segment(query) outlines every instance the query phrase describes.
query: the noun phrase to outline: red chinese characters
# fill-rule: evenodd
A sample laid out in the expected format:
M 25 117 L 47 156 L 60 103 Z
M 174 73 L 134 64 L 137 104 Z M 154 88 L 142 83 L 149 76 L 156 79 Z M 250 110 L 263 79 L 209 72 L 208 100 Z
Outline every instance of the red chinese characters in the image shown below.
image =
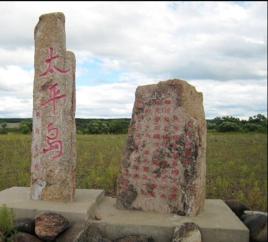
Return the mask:
M 70 70 L 68 69 L 66 70 L 58 68 L 57 66 L 52 63 L 59 58 L 64 58 L 58 55 L 54 55 L 53 57 L 53 49 L 51 46 L 49 49 L 49 55 L 47 59 L 45 59 L 45 63 L 47 64 L 47 68 L 46 71 L 40 74 L 40 77 L 47 76 L 49 74 L 53 74 L 51 73 L 57 72 L 63 74 L 65 74 L 69 72 Z
M 59 129 L 55 127 L 54 128 L 52 123 L 49 123 L 48 127 L 47 128 L 48 133 L 46 137 L 46 143 L 47 147 L 43 149 L 43 153 L 45 153 L 45 154 L 52 151 L 57 151 L 55 152 L 56 154 L 51 158 L 54 160 L 58 159 L 59 158 L 63 155 L 63 144 L 62 140 L 59 139 Z
M 44 102 L 41 103 L 42 108 L 43 107 L 51 104 L 53 108 L 53 112 L 55 115 L 56 109 L 56 102 L 60 99 L 65 98 L 66 96 L 65 94 L 61 94 L 60 91 L 60 90 L 57 83 L 54 84 L 49 86 L 48 89 L 50 96 L 50 98 Z

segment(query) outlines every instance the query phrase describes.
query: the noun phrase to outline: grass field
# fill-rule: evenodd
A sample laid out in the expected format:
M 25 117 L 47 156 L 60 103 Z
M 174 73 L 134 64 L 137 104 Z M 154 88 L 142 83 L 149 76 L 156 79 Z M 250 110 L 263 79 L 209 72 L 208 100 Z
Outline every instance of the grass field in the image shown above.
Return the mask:
M 256 210 L 267 211 L 267 134 L 243 133 L 209 133 L 208 138 L 207 161 L 207 198 L 233 199 L 237 199 Z M 100 188 L 105 189 L 106 193 L 110 195 L 115 195 L 116 180 L 122 155 L 126 140 L 127 135 L 78 135 L 78 153 L 77 186 L 80 188 Z M 29 186 L 30 178 L 30 164 L 31 156 L 30 152 L 31 140 L 30 135 L 8 134 L 10 135 L 0 135 L 0 190 L 13 186 Z

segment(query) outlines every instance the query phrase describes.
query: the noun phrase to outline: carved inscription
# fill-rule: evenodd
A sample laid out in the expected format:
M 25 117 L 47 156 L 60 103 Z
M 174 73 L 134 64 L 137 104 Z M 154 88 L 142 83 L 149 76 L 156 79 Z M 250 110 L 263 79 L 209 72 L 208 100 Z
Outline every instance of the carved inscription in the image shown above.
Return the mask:
M 126 208 L 169 212 L 184 213 L 191 205 L 192 196 L 188 193 L 192 189 L 196 189 L 194 183 L 198 176 L 198 165 L 197 161 L 199 142 L 199 123 L 186 112 L 180 101 L 182 93 L 180 85 L 170 85 L 158 87 L 157 85 L 152 85 L 143 87 L 137 91 L 129 133 L 128 142 L 123 163 L 121 170 L 121 175 L 118 181 L 118 192 L 117 207 L 123 206 L 121 194 L 128 194 L 129 187 L 132 186 L 137 193 L 135 200 Z
M 73 53 L 66 50 L 65 21 L 64 13 L 52 13 L 41 15 L 35 29 L 35 74 L 33 96 L 33 123 L 31 181 L 31 198 L 35 200 L 40 200 L 70 202 L 74 200 L 76 185 L 76 138 L 75 115 L 75 57 Z

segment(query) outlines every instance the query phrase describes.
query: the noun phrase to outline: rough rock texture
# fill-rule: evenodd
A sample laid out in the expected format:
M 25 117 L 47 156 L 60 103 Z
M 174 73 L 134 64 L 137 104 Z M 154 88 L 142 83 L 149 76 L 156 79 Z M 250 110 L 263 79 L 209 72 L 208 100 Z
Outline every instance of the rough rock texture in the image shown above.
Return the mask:
M 75 115 L 75 58 L 72 52 L 66 51 L 65 28 L 65 16 L 61 13 L 53 13 L 40 16 L 39 21 L 35 29 L 35 72 L 33 96 L 33 122 L 32 145 L 31 184 L 31 198 L 35 200 L 68 201 L 73 201 L 75 193 L 76 181 L 75 177 L 76 163 L 76 138 Z
M 241 218 L 241 217 L 244 213 L 244 211 L 249 210 L 249 208 L 240 202 L 236 200 L 225 200 L 225 202 L 229 207 L 239 218 L 240 220 Z
M 153 242 L 155 241 L 151 238 L 147 238 L 146 236 L 136 235 L 130 235 L 132 236 L 127 236 L 123 238 L 116 239 L 115 242 Z
M 77 223 L 72 224 L 70 228 L 65 231 L 57 237 L 56 242 L 72 242 L 87 241 L 85 238 L 84 233 L 85 235 L 85 224 L 81 222 L 77 222 Z
M 98 227 L 94 224 L 88 223 L 90 224 L 87 224 L 85 231 L 79 238 L 77 241 L 78 242 L 112 242 L 112 241 L 104 237 L 101 233 L 101 232 Z
M 178 80 L 171 80 L 160 82 L 156 85 L 151 85 L 141 86 L 137 88 L 131 123 L 129 128 L 127 145 L 121 167 L 121 174 L 118 179 L 117 196 L 117 208 L 135 209 L 147 211 L 157 211 L 165 213 L 176 213 L 180 215 L 197 215 L 199 211 L 203 208 L 205 197 L 206 150 L 206 124 L 202 101 L 203 103 L 202 93 L 197 92 L 194 87 L 184 81 Z
M 198 226 L 194 223 L 185 223 L 180 226 L 175 228 L 173 237 L 172 242 L 202 242 L 201 233 Z
M 43 240 L 51 241 L 55 240 L 58 235 L 70 227 L 70 224 L 68 220 L 61 215 L 56 213 L 48 212 L 38 215 L 35 219 L 35 232 L 38 237 Z
M 242 219 L 244 223 L 248 228 L 250 232 L 250 242 L 267 242 L 267 215 L 261 214 L 246 214 L 242 216 Z
M 15 230 L 21 232 L 29 233 L 30 234 L 34 234 L 35 232 L 35 220 L 30 218 L 20 218 L 15 221 Z
M 12 238 L 12 242 L 43 242 L 35 236 L 27 233 L 20 232 L 20 233 L 15 234 Z

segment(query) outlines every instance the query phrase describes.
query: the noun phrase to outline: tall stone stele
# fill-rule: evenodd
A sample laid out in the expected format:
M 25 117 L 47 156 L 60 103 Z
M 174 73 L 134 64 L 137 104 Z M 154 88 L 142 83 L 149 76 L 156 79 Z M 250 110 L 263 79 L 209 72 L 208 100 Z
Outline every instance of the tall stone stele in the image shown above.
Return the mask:
M 203 106 L 203 100 L 202 93 L 197 92 L 194 87 L 181 80 L 167 80 L 154 85 L 141 86 L 137 88 L 131 123 L 129 128 L 127 145 L 121 165 L 121 173 L 118 179 L 117 196 L 117 207 L 129 209 L 149 211 L 155 211 L 163 213 L 175 213 L 179 215 L 195 216 L 204 207 L 205 195 L 206 155 L 206 124 Z
M 33 96 L 33 122 L 32 145 L 31 184 L 31 198 L 35 200 L 64 201 L 66 202 L 74 200 L 76 181 L 76 138 L 75 115 L 75 57 L 73 53 L 66 50 L 65 21 L 64 13 L 51 13 L 40 16 L 39 21 L 35 29 L 34 35 L 35 41 L 35 72 Z

